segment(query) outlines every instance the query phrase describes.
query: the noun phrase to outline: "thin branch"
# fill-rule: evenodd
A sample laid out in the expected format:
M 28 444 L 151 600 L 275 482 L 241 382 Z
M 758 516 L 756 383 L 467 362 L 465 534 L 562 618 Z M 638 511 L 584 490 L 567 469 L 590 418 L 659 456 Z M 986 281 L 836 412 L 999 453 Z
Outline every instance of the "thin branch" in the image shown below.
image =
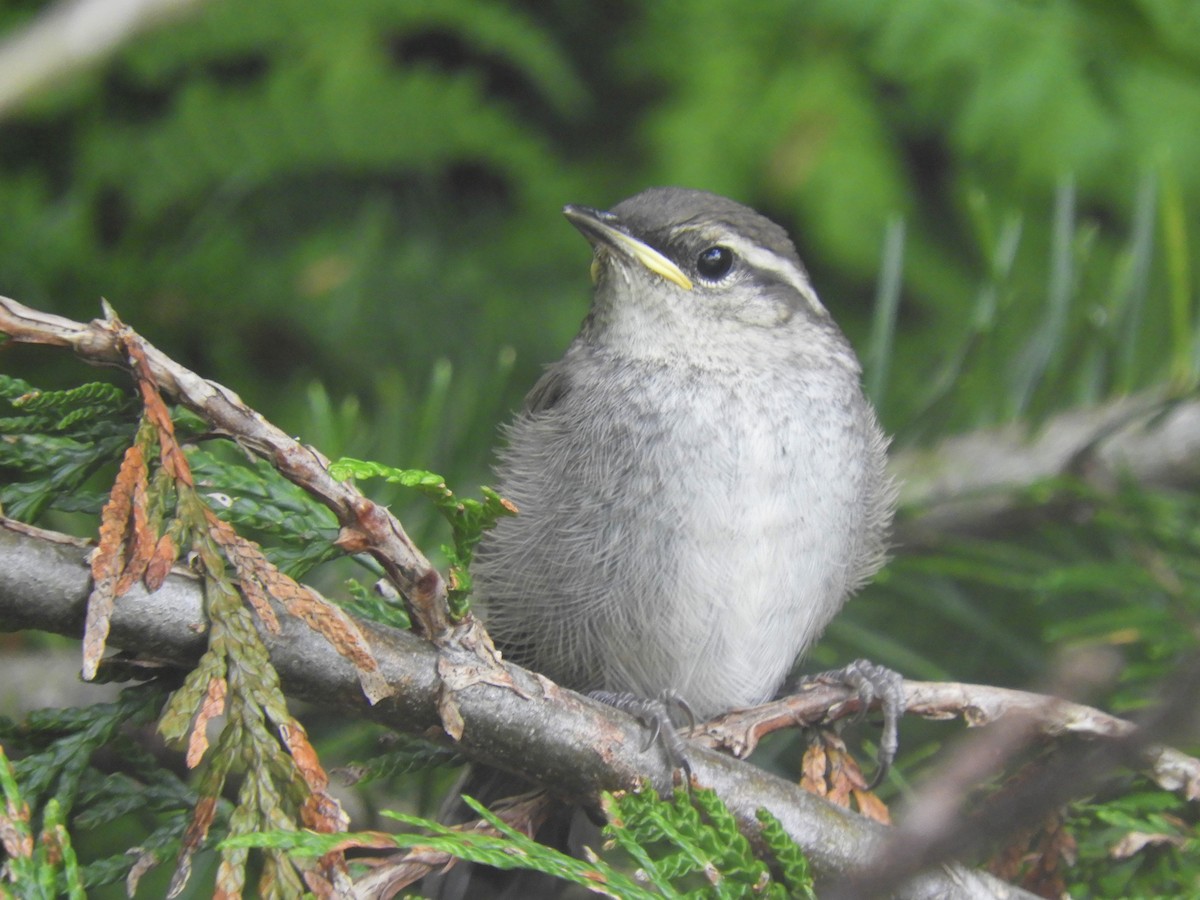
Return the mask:
M 430 875 L 443 873 L 459 863 L 460 859 L 447 852 L 424 846 L 411 847 L 397 851 L 393 842 L 384 835 L 377 848 L 388 852 L 372 860 L 357 856 L 356 861 L 370 864 L 371 872 L 356 880 L 354 887 L 354 900 L 375 900 L 394 897 L 403 889 Z M 531 838 L 560 805 L 546 791 L 537 790 L 504 800 L 492 807 L 491 812 L 511 828 Z M 501 837 L 501 831 L 485 819 L 475 819 L 452 827 L 455 831 Z
M 8 37 L 0 45 L 0 118 L 42 90 L 78 70 L 98 63 L 136 35 L 200 5 L 203 0 L 74 0 L 74 2 L 61 2 L 39 15 L 31 24 Z
M 422 632 L 434 641 L 446 641 L 453 632 L 446 606 L 446 586 L 440 573 L 416 547 L 392 513 L 363 496 L 352 484 L 335 480 L 328 475 L 328 461 L 316 449 L 302 445 L 245 405 L 235 393 L 186 369 L 146 342 L 145 353 L 155 381 L 178 401 L 221 431 L 236 437 L 239 444 L 272 463 L 282 475 L 314 495 L 334 512 L 342 527 L 337 544 L 347 551 L 371 553 L 381 564 L 391 580 L 408 601 Z M 0 295 L 0 331 L 16 342 L 42 344 L 70 349 L 89 364 L 123 366 L 127 365 L 122 345 L 120 323 L 112 316 L 85 324 L 35 310 Z M 467 621 L 462 630 L 472 630 L 475 623 Z
M 628 715 L 555 685 L 527 671 L 505 664 L 512 688 L 479 678 L 454 692 L 463 721 L 462 740 L 453 743 L 444 730 L 439 709 L 446 671 L 475 671 L 479 660 L 471 651 L 452 646 L 439 649 L 413 635 L 365 622 L 358 623 L 395 694 L 372 706 L 362 694 L 355 668 L 322 638 L 291 617 L 281 617 L 278 635 L 259 630 L 288 695 L 448 745 L 476 760 L 529 778 L 569 800 L 593 804 L 601 790 L 629 789 L 644 781 L 663 794 L 672 789 L 675 770 L 660 745 L 646 750 L 646 729 Z M 876 855 L 888 829 L 801 790 L 798 786 L 727 755 L 696 746 L 689 750 L 689 760 L 697 779 L 717 792 L 750 834 L 757 830 L 756 810 L 766 808 L 778 818 L 824 877 L 853 870 Z M 81 634 L 90 579 L 87 544 L 0 519 L 0 621 L 5 629 L 30 628 L 77 637 Z M 199 581 L 177 571 L 151 596 L 138 584 L 115 604 L 108 643 L 139 655 L 187 667 L 204 649 L 202 602 Z M 918 876 L 894 894 L 902 898 L 943 898 L 1032 897 L 982 873 L 953 864 Z
M 1200 400 L 1176 400 L 1164 391 L 1150 391 L 1091 408 L 1069 410 L 1051 417 L 1036 428 L 1017 423 L 948 438 L 929 450 L 907 450 L 894 455 L 891 466 L 902 486 L 901 507 L 909 512 L 898 519 L 895 530 L 898 546 L 912 548 L 935 542 L 939 536 L 989 533 L 1018 524 L 1029 505 L 1026 493 L 1032 485 L 1067 474 L 1083 478 L 1090 483 L 1107 486 L 1119 472 L 1148 487 L 1182 487 L 1200 484 Z
M 866 868 L 849 873 L 824 891 L 831 900 L 854 900 L 885 895 L 896 881 L 944 860 L 968 858 L 999 841 L 1003 841 L 1058 812 L 1064 804 L 1094 792 L 1120 767 L 1136 767 L 1157 751 L 1154 743 L 1183 733 L 1195 711 L 1195 698 L 1200 687 L 1200 656 L 1195 656 L 1167 682 L 1158 703 L 1141 713 L 1137 723 L 1123 723 L 1115 736 L 1080 748 L 1059 743 L 980 801 L 972 802 L 980 788 L 993 780 L 996 769 L 1024 750 L 1036 746 L 1039 731 L 1036 711 L 1024 703 L 1023 710 L 1035 713 L 1032 718 L 1022 712 L 1005 717 L 999 727 L 970 736 L 909 799 L 901 815 L 901 825 L 889 833 L 886 843 Z M 1051 698 L 1043 698 L 1042 706 L 1052 710 L 1060 704 Z M 1195 780 L 1188 793 L 1195 800 Z
M 1097 741 L 1131 737 L 1138 728 L 1135 724 L 1092 707 L 1033 692 L 966 683 L 936 683 L 905 680 L 903 687 L 906 713 L 937 721 L 960 717 L 973 727 L 1015 720 L 1030 734 L 1052 739 L 1069 735 Z M 705 724 L 692 738 L 713 748 L 725 748 L 741 759 L 750 756 L 761 737 L 779 729 L 823 725 L 863 712 L 857 697 L 840 704 L 838 700 L 846 691 L 840 687 L 813 684 L 800 693 L 758 707 L 730 712 Z M 1138 764 L 1141 771 L 1165 790 L 1179 793 L 1187 800 L 1200 800 L 1200 760 L 1169 747 L 1151 744 L 1139 748 Z M 995 771 L 994 759 L 989 756 L 990 771 Z

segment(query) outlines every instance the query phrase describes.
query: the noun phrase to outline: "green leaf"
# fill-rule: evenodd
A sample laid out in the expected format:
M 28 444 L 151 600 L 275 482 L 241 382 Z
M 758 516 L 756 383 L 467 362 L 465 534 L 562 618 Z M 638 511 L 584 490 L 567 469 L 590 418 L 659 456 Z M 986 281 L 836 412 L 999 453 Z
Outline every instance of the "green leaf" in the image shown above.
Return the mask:
M 61 872 L 57 865 L 25 870 L 20 877 L 22 886 L 37 880 L 52 885 L 46 897 L 62 896 L 82 897 L 83 885 L 94 887 L 123 880 L 135 861 L 128 853 L 79 866 L 67 834 L 56 827 L 69 821 L 74 828 L 91 833 L 130 814 L 167 813 L 142 843 L 149 849 L 169 848 L 177 842 L 186 824 L 183 811 L 194 802 L 194 794 L 175 772 L 135 742 L 136 729 L 153 721 L 166 693 L 157 685 L 150 684 L 124 689 L 116 701 L 91 707 L 33 710 L 22 725 L 0 718 L 0 785 L 8 802 L 20 798 L 32 808 L 34 826 L 40 816 L 40 831 L 54 830 L 58 837 L 53 857 L 62 860 Z M 97 758 L 107 758 L 100 750 L 128 765 L 137 775 L 109 772 L 99 767 Z M 3 750 L 19 755 L 17 763 L 9 765 Z M 15 870 L 26 864 L 11 858 L 8 863 Z
M 462 765 L 465 760 L 459 754 L 423 740 L 396 733 L 389 736 L 387 751 L 364 761 L 351 764 L 344 769 L 353 776 L 355 784 L 363 784 L 439 767 L 450 767 Z
M 759 809 L 756 815 L 762 827 L 760 836 L 770 851 L 782 875 L 782 884 L 787 892 L 787 896 L 799 900 L 817 900 L 807 858 L 801 849 L 786 832 L 780 822 L 767 809 Z
M 767 863 L 756 856 L 747 838 L 739 831 L 735 818 L 714 792 L 707 789 L 677 790 L 671 800 L 661 800 L 653 790 L 604 795 L 603 805 L 608 821 L 604 833 L 635 860 L 645 875 L 664 895 L 673 896 L 678 892 L 697 891 L 697 896 L 736 897 L 755 895 L 786 897 L 784 886 L 773 882 Z M 776 833 L 775 842 L 788 859 L 789 877 L 811 889 L 811 879 L 800 876 L 804 867 L 793 858 L 800 850 Z
M 7 516 L 32 523 L 49 508 L 97 513 L 104 500 L 102 494 L 80 490 L 97 470 L 118 460 L 133 438 L 138 408 L 130 396 L 109 384 L 95 383 L 64 391 L 40 391 L 23 381 L 0 374 L 0 413 L 6 409 L 14 414 L 0 417 L 0 475 L 0 504 Z
M 471 589 L 469 569 L 475 548 L 485 531 L 493 527 L 501 517 L 516 515 L 516 509 L 493 489 L 485 486 L 481 488 L 482 500 L 461 498 L 449 489 L 441 476 L 424 470 L 395 468 L 380 463 L 349 458 L 341 458 L 331 464 L 329 470 L 332 477 L 339 479 L 353 478 L 358 479 L 381 478 L 388 482 L 414 489 L 433 501 L 435 506 L 451 526 L 453 545 L 444 548 L 450 563 L 449 605 L 453 616 L 460 619 L 468 610 L 467 600 Z
M 317 565 L 345 554 L 333 544 L 339 527 L 336 518 L 330 510 L 302 489 L 281 476 L 270 463 L 262 459 L 231 458 L 229 454 L 190 449 L 187 454 L 199 492 L 219 516 L 260 541 L 268 558 L 290 576 L 299 579 Z
M 404 630 L 411 630 L 412 625 L 410 616 L 399 598 L 385 596 L 353 579 L 346 581 L 349 597 L 338 601 L 340 606 L 353 615 L 375 622 Z

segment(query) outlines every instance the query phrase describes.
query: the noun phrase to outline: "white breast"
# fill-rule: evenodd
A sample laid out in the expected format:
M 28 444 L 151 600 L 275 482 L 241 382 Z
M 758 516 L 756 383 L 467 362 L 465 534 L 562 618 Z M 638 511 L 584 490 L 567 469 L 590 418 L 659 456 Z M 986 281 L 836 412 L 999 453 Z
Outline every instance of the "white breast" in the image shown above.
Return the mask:
M 547 414 L 518 422 L 510 435 L 509 464 L 501 466 L 501 491 L 516 502 L 523 515 L 502 522 L 486 543 L 475 574 L 493 635 L 519 659 L 573 688 L 630 691 L 647 696 L 674 689 L 702 716 L 770 699 L 793 663 L 837 612 L 859 574 L 866 491 L 873 488 L 867 460 L 845 461 L 846 433 L 863 431 L 862 410 L 847 406 L 839 373 L 795 374 L 784 390 L 753 382 L 753 367 L 739 375 L 638 370 L 590 372 L 585 366 L 574 373 L 571 392 Z

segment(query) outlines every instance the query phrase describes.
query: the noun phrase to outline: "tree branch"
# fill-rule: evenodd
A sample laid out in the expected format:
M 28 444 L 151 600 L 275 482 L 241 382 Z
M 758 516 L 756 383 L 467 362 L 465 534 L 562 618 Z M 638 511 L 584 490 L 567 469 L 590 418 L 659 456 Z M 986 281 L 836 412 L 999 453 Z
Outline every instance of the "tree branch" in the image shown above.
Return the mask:
M 308 491 L 333 511 L 342 527 L 336 544 L 349 552 L 368 552 L 376 558 L 409 604 L 421 633 L 436 641 L 448 640 L 452 629 L 446 607 L 446 587 L 442 576 L 410 539 L 399 522 L 387 509 L 367 499 L 351 483 L 334 480 L 328 473 L 328 461 L 313 448 L 302 445 L 244 404 L 234 392 L 187 369 L 142 339 L 153 380 L 182 404 L 221 431 L 236 437 L 239 444 L 269 461 L 286 478 Z M 120 323 L 106 306 L 108 317 L 85 324 L 32 309 L 0 295 L 0 331 L 16 342 L 40 344 L 70 349 L 91 365 L 128 366 L 119 335 Z
M 527 777 L 569 799 L 592 803 L 601 790 L 630 789 L 643 779 L 664 794 L 673 788 L 673 766 L 657 743 L 646 750 L 646 730 L 626 714 L 554 685 L 539 676 L 506 664 L 512 688 L 482 679 L 454 691 L 464 723 L 461 741 L 453 743 L 442 728 L 438 702 L 445 687 L 438 673 L 476 671 L 478 660 L 470 651 L 455 647 L 437 648 L 411 634 L 363 622 L 358 623 L 395 695 L 372 706 L 364 697 L 354 667 L 319 636 L 291 617 L 281 617 L 279 635 L 259 629 L 284 687 L 291 696 L 365 718 L 452 747 L 474 759 Z M 756 810 L 769 809 L 810 857 L 816 871 L 826 876 L 854 870 L 873 858 L 888 829 L 799 789 L 796 785 L 726 755 L 695 746 L 688 755 L 697 780 L 715 790 L 748 830 L 757 828 Z M 81 633 L 89 589 L 88 544 L 0 519 L 0 621 L 5 629 L 31 628 L 76 637 Z M 151 596 L 139 585 L 118 600 L 112 618 L 109 645 L 187 667 L 204 649 L 202 599 L 198 580 L 177 571 Z M 1030 897 L 984 874 L 953 865 L 918 876 L 895 895 L 904 898 Z
M 75 0 L 60 3 L 39 15 L 32 23 L 0 43 L 0 118 L 35 94 L 79 69 L 95 64 L 138 34 L 199 4 L 203 0 Z
M 905 713 L 939 721 L 961 716 L 972 727 L 1017 720 L 1024 735 L 1055 739 L 1068 735 L 1099 741 L 1129 738 L 1138 730 L 1135 724 L 1092 707 L 1043 694 L 977 684 L 904 681 Z M 833 720 L 861 713 L 856 697 L 838 705 L 841 688 L 821 685 L 752 709 L 736 710 L 709 721 L 693 739 L 712 747 L 725 748 L 741 759 L 750 755 L 761 737 L 779 729 L 825 725 Z M 1137 760 L 1140 770 L 1165 790 L 1178 793 L 1187 800 L 1200 800 L 1200 760 L 1158 743 L 1138 747 Z M 990 756 L 986 765 L 991 772 L 999 767 Z
M 1109 486 L 1118 473 L 1151 487 L 1184 487 L 1200 483 L 1200 400 L 1178 400 L 1164 389 L 1121 398 L 1096 407 L 1070 410 L 1051 416 L 1036 429 L 1019 422 L 951 437 L 928 449 L 903 451 L 892 456 L 891 468 L 901 485 L 901 514 L 895 528 L 897 545 L 911 549 L 936 542 L 940 536 L 994 533 L 1021 524 L 1031 507 L 1025 494 L 1033 484 L 1069 474 L 1100 486 Z

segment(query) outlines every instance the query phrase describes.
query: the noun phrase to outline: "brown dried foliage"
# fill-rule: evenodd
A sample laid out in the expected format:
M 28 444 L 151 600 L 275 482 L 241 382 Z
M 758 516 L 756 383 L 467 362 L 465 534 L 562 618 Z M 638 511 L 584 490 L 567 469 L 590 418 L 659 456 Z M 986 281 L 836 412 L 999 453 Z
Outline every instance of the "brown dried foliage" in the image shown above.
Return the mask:
M 145 487 L 148 479 L 146 463 L 142 449 L 136 444 L 127 449 L 112 490 L 102 512 L 98 545 L 91 558 L 93 588 L 88 599 L 83 642 L 83 677 L 87 680 L 94 678 L 105 650 L 112 612 L 117 598 L 135 582 L 137 577 L 125 578 L 129 563 L 126 552 L 131 543 L 136 543 L 137 522 L 144 524 Z M 133 509 L 141 503 L 143 516 L 135 520 Z
M 1066 828 L 1061 814 L 1056 812 L 1050 815 L 1039 828 L 1023 831 L 993 857 L 988 866 L 990 872 L 1003 880 L 1018 884 L 1025 889 L 1042 897 L 1054 898 L 1067 896 L 1067 873 L 1076 860 L 1076 841 Z
M 186 757 L 186 765 L 190 768 L 196 768 L 208 747 L 207 733 L 209 722 L 224 713 L 228 686 L 225 678 L 213 677 L 209 681 L 204 700 L 195 718 L 189 739 Z
M 890 824 L 890 813 L 885 804 L 873 793 L 867 789 L 868 783 L 857 763 L 848 751 L 843 741 L 833 733 L 821 731 L 806 751 L 802 763 L 801 786 L 809 792 L 825 798 L 845 808 L 851 808 L 852 802 L 863 816 L 885 824 Z

